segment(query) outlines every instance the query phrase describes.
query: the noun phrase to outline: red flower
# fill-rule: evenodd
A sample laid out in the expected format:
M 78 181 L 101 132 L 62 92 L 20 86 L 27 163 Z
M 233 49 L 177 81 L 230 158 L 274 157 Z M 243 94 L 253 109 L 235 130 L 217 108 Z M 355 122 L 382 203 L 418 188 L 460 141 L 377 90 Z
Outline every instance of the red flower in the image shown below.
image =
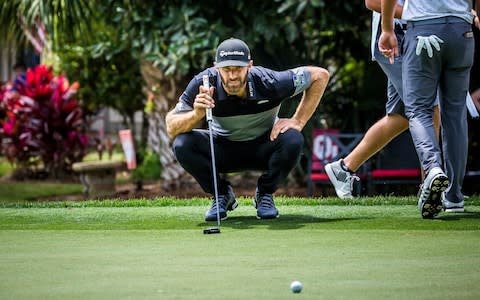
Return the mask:
M 24 79 L 15 81 L 14 86 L 0 88 L 0 109 L 4 111 L 1 115 L 0 123 L 3 128 L 3 135 L 10 137 L 11 142 L 3 143 L 4 153 L 18 153 L 14 156 L 8 156 L 21 164 L 30 161 L 31 157 L 41 158 L 47 168 L 64 168 L 69 164 L 82 159 L 88 143 L 86 136 L 83 132 L 84 126 L 83 111 L 75 97 L 79 87 L 78 81 L 71 85 L 64 75 L 54 76 L 52 68 L 44 65 L 40 65 L 32 69 L 28 69 Z

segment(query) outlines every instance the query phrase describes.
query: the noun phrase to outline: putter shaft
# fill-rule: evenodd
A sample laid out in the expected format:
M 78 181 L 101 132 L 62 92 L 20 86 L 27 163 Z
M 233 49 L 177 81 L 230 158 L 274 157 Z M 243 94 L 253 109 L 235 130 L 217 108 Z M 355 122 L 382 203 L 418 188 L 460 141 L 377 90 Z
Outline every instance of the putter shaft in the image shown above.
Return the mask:
M 213 119 L 212 116 L 212 110 L 211 108 L 207 108 L 206 113 L 206 117 L 208 124 L 209 134 L 210 148 L 211 152 L 212 172 L 214 184 L 214 195 L 216 203 L 217 213 L 217 225 L 220 229 L 220 218 L 218 198 L 217 176 L 216 175 L 216 163 L 214 150 L 213 135 L 211 123 Z M 203 75 L 202 79 L 203 81 L 203 86 L 208 89 L 209 89 L 209 80 L 208 75 Z

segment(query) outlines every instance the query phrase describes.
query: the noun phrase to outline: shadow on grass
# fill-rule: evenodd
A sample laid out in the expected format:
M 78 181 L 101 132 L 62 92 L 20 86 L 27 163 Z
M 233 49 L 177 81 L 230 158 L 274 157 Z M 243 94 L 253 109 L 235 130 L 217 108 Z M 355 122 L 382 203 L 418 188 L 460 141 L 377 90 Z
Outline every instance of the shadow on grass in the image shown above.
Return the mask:
M 464 219 L 480 219 L 480 212 L 469 212 L 467 209 L 467 211 L 460 213 L 450 213 L 441 215 L 435 219 L 438 219 L 446 221 L 456 221 Z
M 329 222 L 351 221 L 352 220 L 366 219 L 365 217 L 353 218 L 324 218 L 314 217 L 310 215 L 286 214 L 274 219 L 258 220 L 255 215 L 249 216 L 238 216 L 229 217 L 228 219 L 221 222 L 221 227 L 225 227 L 235 229 L 249 229 L 266 227 L 271 230 L 292 230 L 301 228 L 308 224 L 324 223 Z M 197 225 L 203 227 L 210 225 L 216 225 L 216 222 L 205 222 Z

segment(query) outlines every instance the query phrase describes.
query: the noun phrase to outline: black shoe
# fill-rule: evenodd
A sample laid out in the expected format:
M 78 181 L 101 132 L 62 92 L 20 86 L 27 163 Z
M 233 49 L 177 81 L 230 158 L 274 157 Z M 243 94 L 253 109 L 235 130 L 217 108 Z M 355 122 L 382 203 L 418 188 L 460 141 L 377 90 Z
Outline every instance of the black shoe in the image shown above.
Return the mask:
M 235 209 L 238 205 L 234 195 L 233 190 L 230 185 L 228 186 L 227 195 L 218 195 L 218 204 L 219 208 L 218 210 L 221 221 L 227 219 L 227 210 L 231 211 Z M 211 208 L 206 212 L 205 217 L 205 221 L 217 221 L 217 202 L 214 196 L 213 198 Z
M 279 212 L 275 206 L 272 194 L 268 194 L 266 193 L 262 194 L 258 192 L 257 188 L 256 195 L 254 201 L 254 206 L 257 210 L 257 218 L 260 219 L 271 219 L 276 218 L 279 216 Z

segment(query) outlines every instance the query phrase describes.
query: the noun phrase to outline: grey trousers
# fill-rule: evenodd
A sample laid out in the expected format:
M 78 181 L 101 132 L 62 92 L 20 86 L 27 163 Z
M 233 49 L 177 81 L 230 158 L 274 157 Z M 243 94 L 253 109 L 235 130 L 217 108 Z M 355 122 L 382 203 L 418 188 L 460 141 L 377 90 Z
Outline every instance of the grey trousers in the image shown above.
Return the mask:
M 375 47 L 375 59 L 382 70 L 388 78 L 387 89 L 387 94 L 388 98 L 386 104 L 386 115 L 397 114 L 406 118 L 405 113 L 403 101 L 403 93 L 402 66 L 402 56 L 396 57 L 394 64 L 390 64 L 389 60 L 382 55 L 377 47 Z M 403 29 L 396 28 L 395 32 L 399 46 L 403 43 L 405 33 Z M 377 39 L 375 44 L 378 44 L 378 35 Z
M 471 25 L 462 19 L 454 17 L 445 17 L 435 19 L 409 22 L 403 46 L 403 67 L 402 71 L 405 111 L 409 121 L 410 131 L 422 166 L 427 173 L 434 167 L 442 167 L 451 182 L 445 195 L 450 202 L 459 202 L 463 200 L 463 195 L 461 190 L 466 167 L 468 147 L 468 132 L 465 100 L 469 85 L 470 70 L 473 63 L 474 47 L 474 40 Z M 417 37 L 435 35 L 443 41 L 440 45 L 440 50 L 433 49 L 433 57 L 428 57 L 427 52 L 424 48 L 420 54 L 416 55 Z M 442 152 L 435 136 L 432 117 L 432 108 L 434 104 L 437 92 L 439 88 L 441 119 L 441 132 Z

